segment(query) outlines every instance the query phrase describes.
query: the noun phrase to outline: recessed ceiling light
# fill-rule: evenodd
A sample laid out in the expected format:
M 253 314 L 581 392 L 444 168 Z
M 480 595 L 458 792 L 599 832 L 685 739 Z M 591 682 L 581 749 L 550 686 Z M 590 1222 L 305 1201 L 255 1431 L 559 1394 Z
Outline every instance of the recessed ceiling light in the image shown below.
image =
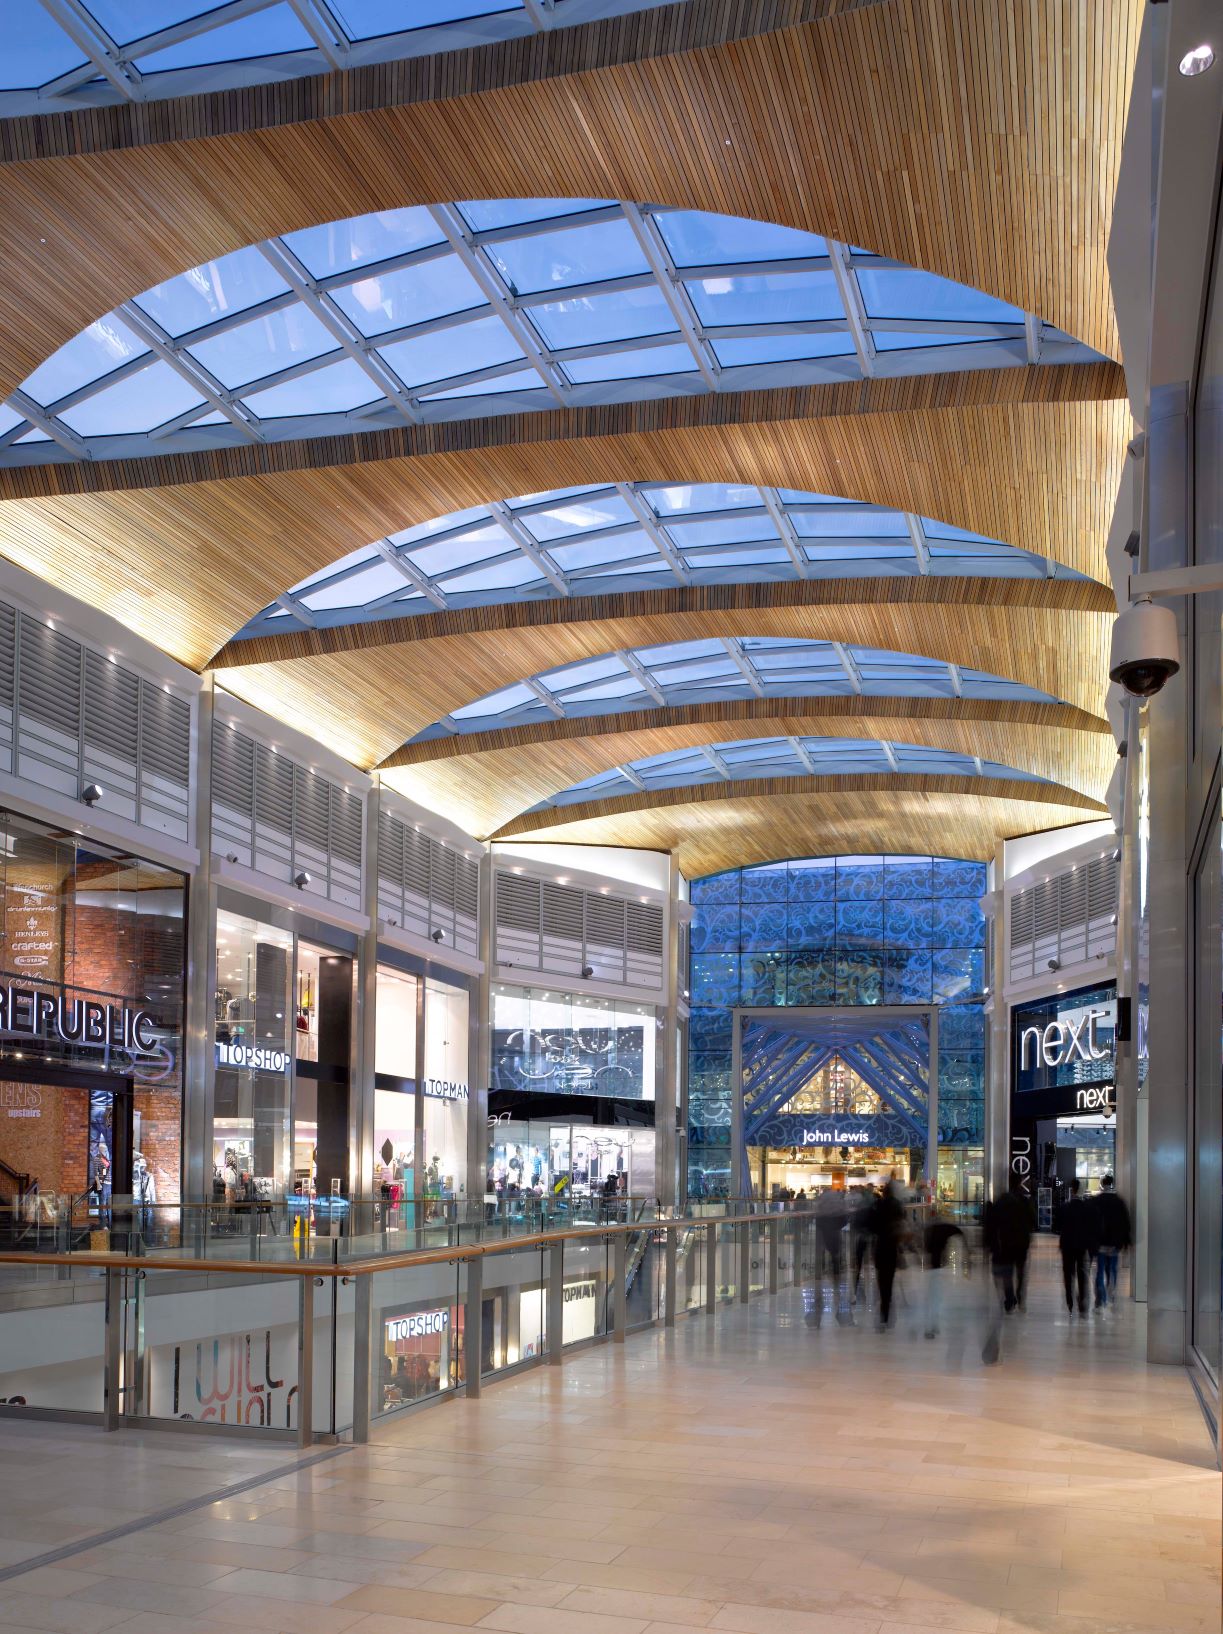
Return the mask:
M 1204 43 L 1195 47 L 1183 56 L 1179 64 L 1179 73 L 1185 77 L 1195 77 L 1210 69 L 1215 59 L 1214 47 Z

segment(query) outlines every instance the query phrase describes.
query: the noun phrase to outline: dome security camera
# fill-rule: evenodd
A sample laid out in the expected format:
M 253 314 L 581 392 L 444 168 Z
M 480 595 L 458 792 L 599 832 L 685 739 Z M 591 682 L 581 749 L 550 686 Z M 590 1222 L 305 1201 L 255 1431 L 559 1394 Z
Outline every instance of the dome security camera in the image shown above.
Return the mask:
M 588 965 L 584 965 L 581 970 L 581 974 L 584 979 L 591 979 L 594 975 L 594 970 L 592 966 Z
M 1154 697 L 1180 668 L 1179 642 L 1176 617 L 1171 608 L 1158 605 L 1145 595 L 1118 615 L 1113 626 L 1109 675 L 1131 695 L 1143 699 Z

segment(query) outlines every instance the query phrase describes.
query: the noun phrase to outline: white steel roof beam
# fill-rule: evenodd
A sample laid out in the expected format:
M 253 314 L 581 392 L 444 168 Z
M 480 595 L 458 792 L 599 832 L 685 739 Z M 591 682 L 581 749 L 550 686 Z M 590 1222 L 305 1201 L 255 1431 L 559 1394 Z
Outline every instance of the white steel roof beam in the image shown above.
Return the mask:
M 861 674 L 855 661 L 845 645 L 835 641 L 830 644 L 849 681 L 853 691 L 856 695 L 861 695 L 863 691 L 863 686 Z
M 640 792 L 647 792 L 647 784 L 637 771 L 630 764 L 623 764 L 614 768 Z
M 537 679 L 533 677 L 523 678 L 523 684 L 555 718 L 561 719 L 565 718 L 565 710 L 559 699 Z
M 510 540 L 561 596 L 569 595 L 569 584 L 563 574 L 529 532 L 517 519 L 504 503 L 498 501 L 487 506 L 490 514 Z
M 720 754 L 710 745 L 702 745 L 697 747 L 697 752 L 711 765 L 724 780 L 732 782 L 735 778 L 736 774 L 728 765 Z
M 667 701 L 665 693 L 653 675 L 631 650 L 621 650 L 617 655 L 628 670 L 638 682 L 644 692 L 658 705 L 665 705 Z
M 1043 341 L 1043 328 L 1041 320 L 1033 314 L 1024 313 L 1024 333 L 1028 364 L 1037 364 L 1040 360 Z
M 681 554 L 671 542 L 662 523 L 652 508 L 629 483 L 619 482 L 614 485 L 617 493 L 625 503 L 679 582 L 687 585 L 690 581 L 690 574 Z
M 133 102 L 143 97 L 142 79 L 139 71 L 125 58 L 119 45 L 78 0 L 40 0 L 42 7 L 75 44 L 90 60 L 94 67 L 125 99 Z
M 680 278 L 656 224 L 633 203 L 622 202 L 621 209 L 657 281 L 663 296 L 692 354 L 699 373 L 710 390 L 717 390 L 720 366 L 702 331 L 699 319 L 682 285 Z
M 450 205 L 427 206 L 430 214 L 519 347 L 559 404 L 566 405 L 567 397 L 551 355 L 538 338 L 533 327 L 512 309 L 510 293 L 488 260 L 472 244 L 470 235 L 457 211 Z
M 889 770 L 894 773 L 899 773 L 901 770 L 894 746 L 890 741 L 881 740 L 879 745 L 888 763 Z
M 738 641 L 733 638 L 720 638 L 720 644 L 745 680 L 753 694 L 758 697 L 765 697 L 765 688 L 763 680 L 759 672 L 749 659 Z
M 412 424 L 420 424 L 422 417 L 407 388 L 390 367 L 373 351 L 370 343 L 318 285 L 301 262 L 279 238 L 259 244 L 258 250 L 279 275 L 294 291 L 311 312 L 337 340 L 343 349 L 399 411 L 403 418 Z
M 814 776 L 819 775 L 818 769 L 810 753 L 798 738 L 793 736 L 787 736 L 785 740 L 808 774 Z
M 18 389 L 11 394 L 8 400 L 9 405 L 18 412 L 34 427 L 42 431 L 74 457 L 90 460 L 93 455 L 84 439 L 43 409 L 34 400 Z
M 869 378 L 875 374 L 875 348 L 856 276 L 850 263 L 848 247 L 836 241 L 827 239 L 834 278 L 843 304 L 862 374 Z
M 916 513 L 904 513 L 905 519 L 918 568 L 919 574 L 926 575 L 930 573 L 930 552 L 922 520 Z
M 433 581 L 408 558 L 399 552 L 388 539 L 383 538 L 374 542 L 374 548 L 392 566 L 438 610 L 446 609 L 448 602 L 444 594 Z
M 948 664 L 948 673 L 953 693 L 956 698 L 963 697 L 963 681 L 960 666 L 953 664 Z
M 263 440 L 256 416 L 207 369 L 182 348 L 153 320 L 131 301 L 122 304 L 117 310 L 124 321 L 158 358 L 166 363 L 216 410 L 252 440 Z
M 349 67 L 349 42 L 345 32 L 324 0 L 288 0 L 289 7 L 312 39 L 330 68 L 335 72 Z
M 759 491 L 766 511 L 777 532 L 782 544 L 801 578 L 810 577 L 811 565 L 791 519 L 783 505 L 776 489 L 761 487 Z

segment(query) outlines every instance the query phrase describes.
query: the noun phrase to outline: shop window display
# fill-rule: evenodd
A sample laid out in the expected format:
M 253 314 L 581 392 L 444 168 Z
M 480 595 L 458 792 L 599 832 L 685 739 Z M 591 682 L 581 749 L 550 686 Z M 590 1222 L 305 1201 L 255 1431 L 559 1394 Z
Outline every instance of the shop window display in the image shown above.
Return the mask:
M 549 1199 L 554 1206 L 563 1206 L 566 1201 L 585 1202 L 601 1199 L 611 1204 L 629 1197 L 651 1198 L 655 1188 L 655 1133 L 653 1129 L 537 1120 L 505 1120 L 494 1125 L 489 1153 L 485 1200 L 511 1205 L 518 1199 Z
M 465 1194 L 469 1097 L 469 993 L 465 990 L 429 977 L 425 990 L 424 1099 L 424 1191 L 427 1198 L 449 1199 Z
M 134 1194 L 137 1226 L 152 1230 L 156 1205 L 177 1203 L 180 1195 L 181 1085 L 185 883 L 182 874 L 108 848 L 83 844 L 12 814 L 0 814 L 0 1107 L 0 1211 L 4 1235 L 36 1235 L 65 1219 L 109 1226 L 112 1196 Z
M 213 1135 L 213 1196 L 219 1202 L 267 1200 L 285 1193 L 297 1157 L 290 1150 L 291 1025 L 290 982 L 294 941 L 288 932 L 245 916 L 223 910 L 218 913 L 215 1001 L 216 1076 Z
M 376 1398 L 380 1411 L 387 1414 L 453 1388 L 463 1379 L 464 1307 L 439 1303 L 383 1310 L 381 1314 L 383 1349 L 378 1360 L 379 1376 Z
M 550 1091 L 634 1100 L 655 1099 L 655 1013 L 648 1007 L 535 990 L 499 987 L 494 990 L 493 1011 L 492 1088 L 508 1090 Z

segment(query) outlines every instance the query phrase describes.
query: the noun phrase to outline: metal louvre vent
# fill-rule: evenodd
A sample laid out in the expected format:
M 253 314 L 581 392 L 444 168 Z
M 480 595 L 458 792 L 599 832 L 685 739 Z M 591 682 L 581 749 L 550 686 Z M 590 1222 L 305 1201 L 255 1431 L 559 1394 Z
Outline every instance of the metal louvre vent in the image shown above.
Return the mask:
M 360 909 L 364 801 L 358 796 L 217 718 L 213 728 L 211 810 L 213 851 L 284 884 L 294 883 L 298 874 L 309 874 L 303 893 Z
M 32 616 L 0 602 L 0 769 L 77 801 L 91 783 L 103 790 L 97 809 L 186 842 L 190 836 L 190 762 L 191 708 L 185 697 L 159 689 L 124 666 Z
M 449 947 L 475 958 L 478 954 L 478 862 L 430 835 L 383 811 L 379 820 L 378 896 L 380 917 L 416 934 L 436 941 L 440 955 Z
M 661 905 L 639 902 L 604 891 L 596 892 L 498 871 L 494 892 L 495 960 L 497 967 L 558 977 L 584 978 L 639 989 L 660 990 L 663 976 L 664 914 Z
M 1011 982 L 1047 975 L 1052 960 L 1064 968 L 1115 953 L 1118 882 L 1118 859 L 1107 855 L 1076 866 L 1016 894 L 1010 899 L 1009 958 Z

